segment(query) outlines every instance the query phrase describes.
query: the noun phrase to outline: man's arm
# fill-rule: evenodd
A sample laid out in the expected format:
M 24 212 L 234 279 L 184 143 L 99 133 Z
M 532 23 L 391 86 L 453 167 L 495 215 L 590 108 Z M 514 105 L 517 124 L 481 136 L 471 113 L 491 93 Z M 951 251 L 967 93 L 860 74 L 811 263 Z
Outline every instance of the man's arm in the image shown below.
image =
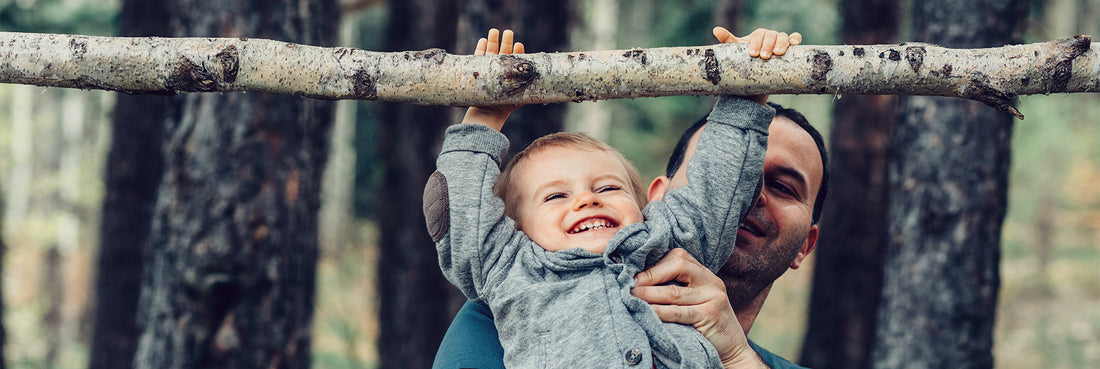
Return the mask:
M 728 299 L 723 281 L 688 253 L 680 249 L 674 249 L 667 254 L 657 263 L 635 277 L 637 285 L 632 291 L 633 295 L 650 303 L 659 317 L 664 321 L 691 325 L 702 333 L 706 339 L 712 343 L 719 355 L 724 367 L 728 369 L 754 369 L 767 367 L 751 346 Z M 676 281 L 680 284 L 667 284 L 671 281 Z

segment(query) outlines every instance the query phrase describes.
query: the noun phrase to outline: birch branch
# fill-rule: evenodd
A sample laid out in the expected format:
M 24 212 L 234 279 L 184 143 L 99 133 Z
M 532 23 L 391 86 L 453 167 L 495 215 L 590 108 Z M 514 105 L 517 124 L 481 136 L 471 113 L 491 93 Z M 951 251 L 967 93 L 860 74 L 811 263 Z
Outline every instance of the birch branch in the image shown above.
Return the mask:
M 133 94 L 174 94 L 182 92 L 260 91 L 324 99 L 356 99 L 458 106 L 547 103 L 679 95 L 835 94 L 840 95 L 882 94 L 948 96 L 974 99 L 1023 118 L 1010 104 L 1017 95 L 1084 92 L 1100 92 L 1100 47 L 1086 36 L 1040 43 L 980 49 L 951 49 L 923 43 L 853 46 L 793 46 L 784 56 L 766 60 L 750 58 L 743 44 L 733 44 L 606 51 L 485 56 L 451 55 L 440 49 L 383 53 L 342 47 L 328 48 L 261 39 L 233 38 L 132 38 L 0 32 L 0 82 L 58 87 L 110 90 Z

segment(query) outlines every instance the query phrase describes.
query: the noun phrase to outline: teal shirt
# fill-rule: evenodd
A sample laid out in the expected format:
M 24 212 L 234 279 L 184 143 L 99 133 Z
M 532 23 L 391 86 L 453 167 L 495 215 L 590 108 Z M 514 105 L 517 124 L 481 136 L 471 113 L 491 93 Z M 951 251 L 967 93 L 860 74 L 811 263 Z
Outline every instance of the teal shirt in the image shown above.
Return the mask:
M 504 351 L 493 323 L 491 311 L 487 306 L 467 301 L 462 307 L 450 325 L 436 354 L 433 365 L 433 369 L 453 369 L 468 368 L 491 369 L 504 369 L 503 360 Z M 776 369 L 795 369 L 804 368 L 772 353 L 750 341 L 750 345 L 762 360 L 770 367 Z

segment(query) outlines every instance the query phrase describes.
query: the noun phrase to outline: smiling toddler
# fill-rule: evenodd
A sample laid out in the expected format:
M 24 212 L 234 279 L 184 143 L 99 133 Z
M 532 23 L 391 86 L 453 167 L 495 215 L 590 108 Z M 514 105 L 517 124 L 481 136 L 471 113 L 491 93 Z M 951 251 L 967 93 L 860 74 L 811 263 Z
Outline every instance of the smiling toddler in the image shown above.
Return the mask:
M 424 188 L 424 214 L 444 275 L 470 299 L 490 306 L 505 352 L 505 367 L 523 368 L 722 368 L 721 361 L 713 346 L 692 326 L 662 322 L 650 306 L 630 293 L 636 274 L 675 247 L 683 248 L 714 272 L 724 264 L 733 249 L 738 228 L 757 195 L 773 108 L 741 98 L 722 95 L 708 116 L 694 154 L 686 166 L 687 185 L 660 194 L 660 200 L 647 203 L 655 187 L 645 190 L 634 167 L 610 146 L 583 134 L 559 133 L 541 138 L 515 157 L 503 172 L 498 168 L 509 141 L 499 132 L 513 106 L 471 107 L 462 123 L 447 128 L 437 167 Z M 513 53 L 511 36 L 506 32 L 500 53 Z M 478 45 L 478 54 L 485 54 L 484 38 Z

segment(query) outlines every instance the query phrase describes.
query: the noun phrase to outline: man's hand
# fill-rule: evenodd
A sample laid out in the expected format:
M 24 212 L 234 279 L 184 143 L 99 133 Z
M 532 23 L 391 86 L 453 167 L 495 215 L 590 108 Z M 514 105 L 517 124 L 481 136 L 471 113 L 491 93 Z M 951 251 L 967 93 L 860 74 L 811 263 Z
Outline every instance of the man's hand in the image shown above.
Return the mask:
M 743 37 L 738 37 L 734 35 L 727 29 L 719 26 L 714 28 L 712 32 L 719 42 L 726 43 L 749 43 L 749 56 L 769 60 L 773 55 L 780 56 L 785 54 L 789 46 L 802 44 L 802 35 L 797 32 L 791 34 L 760 28 L 755 30 L 747 36 Z M 766 106 L 768 95 L 758 95 L 756 96 L 746 96 L 745 98 Z
M 487 37 L 479 39 L 474 55 L 523 54 L 525 48 L 523 44 L 518 42 L 513 43 L 514 33 L 510 30 L 505 30 L 503 34 L 494 28 L 489 30 Z M 490 106 L 484 106 L 470 107 L 464 116 L 463 123 L 476 123 L 485 125 L 500 131 L 511 112 L 523 105 L 494 105 Z
M 729 302 L 723 281 L 682 249 L 676 247 L 650 268 L 636 275 L 636 286 L 632 291 L 633 295 L 649 303 L 662 321 L 692 325 L 716 348 L 725 368 L 767 368 L 750 346 L 743 330 Z M 661 285 L 672 280 L 680 284 Z

